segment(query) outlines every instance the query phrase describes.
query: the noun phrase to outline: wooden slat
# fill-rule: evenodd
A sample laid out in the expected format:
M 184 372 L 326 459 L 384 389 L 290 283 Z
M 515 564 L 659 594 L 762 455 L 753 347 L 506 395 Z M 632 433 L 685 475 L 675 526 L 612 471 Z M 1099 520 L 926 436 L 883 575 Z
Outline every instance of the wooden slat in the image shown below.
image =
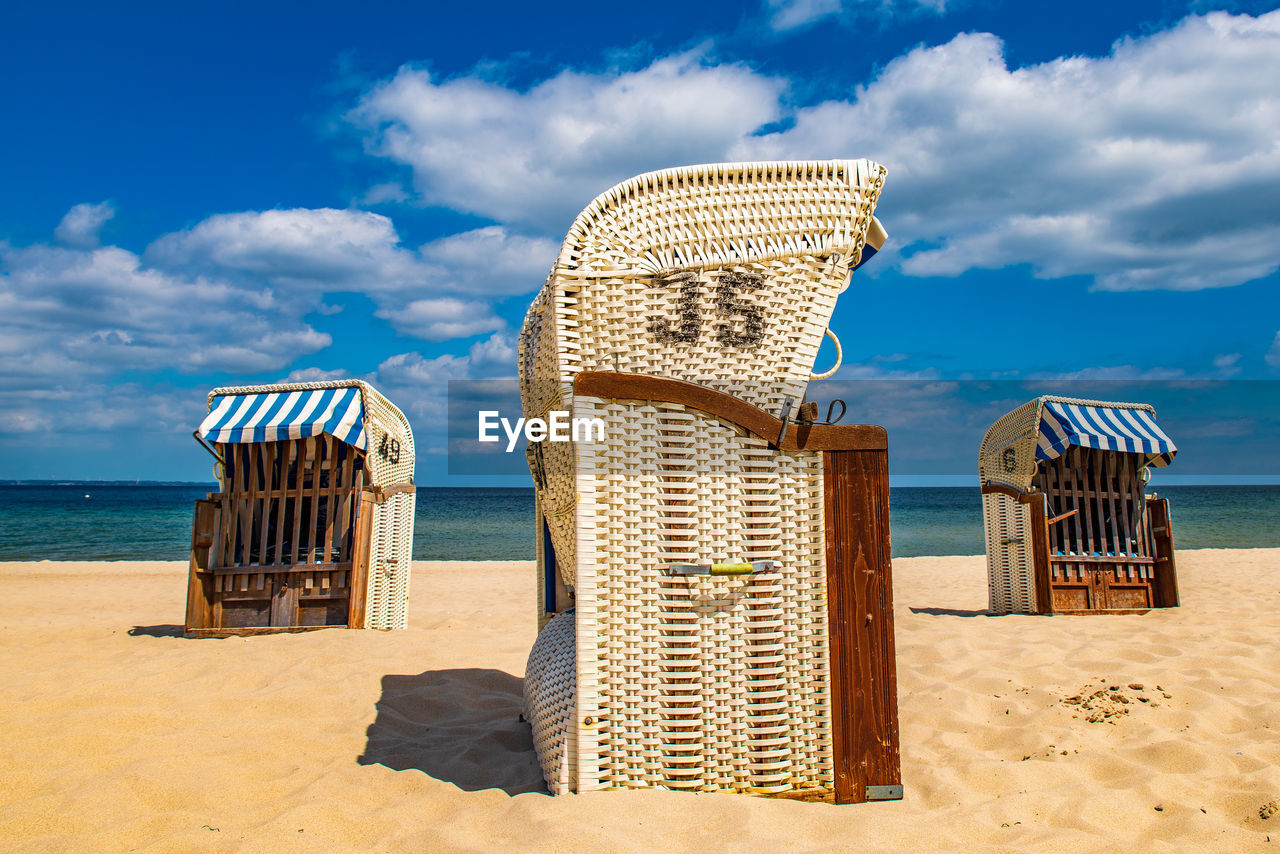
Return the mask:
M 298 565 L 301 555 L 301 542 L 302 520 L 307 444 L 312 439 L 300 439 L 297 445 L 297 457 L 293 484 L 294 490 L 292 543 L 290 564 Z
M 344 455 L 340 472 L 341 476 L 339 506 L 337 524 L 338 539 L 337 548 L 339 561 L 350 561 L 350 531 L 352 504 L 354 498 L 352 490 L 352 480 L 356 450 L 344 445 Z
M 332 560 L 332 551 L 335 526 L 336 506 L 335 499 L 337 492 L 340 469 L 340 463 L 337 457 L 341 444 L 325 433 L 325 442 L 328 454 L 325 468 L 328 473 L 328 485 L 325 495 L 325 529 L 322 541 L 323 553 L 320 558 L 322 562 Z
M 1140 554 L 1133 537 L 1133 509 L 1130 483 L 1134 476 L 1132 461 L 1126 457 L 1119 467 L 1119 475 L 1117 485 L 1120 495 L 1120 516 L 1119 525 L 1125 553 L 1130 554 Z
M 836 803 L 864 802 L 868 785 L 901 785 L 890 556 L 887 452 L 883 451 L 859 450 L 824 452 L 824 493 L 831 670 L 831 705 Z
M 317 534 L 320 504 L 322 497 L 321 479 L 320 474 L 324 461 L 321 455 L 321 443 L 317 438 L 311 438 L 315 452 L 313 464 L 310 468 L 311 478 L 308 494 L 310 501 L 309 525 L 307 531 L 308 546 L 306 560 L 308 564 L 317 562 L 316 558 L 317 548 Z
M 214 578 L 207 572 L 216 538 L 220 535 L 218 528 L 218 503 L 207 499 L 196 500 L 194 508 L 189 570 L 187 605 L 184 627 L 184 632 L 200 629 L 216 628 L 214 602 Z
M 348 628 L 364 628 L 365 623 L 374 500 L 373 494 L 366 490 L 360 490 L 354 526 L 349 585 L 350 593 L 349 615 Z M 356 479 L 356 484 L 361 484 L 365 472 L 361 471 Z
M 260 507 L 261 520 L 258 541 L 258 563 L 264 565 L 269 563 L 268 558 L 271 500 L 268 495 L 256 500 Z M 264 491 L 268 491 L 274 488 L 275 475 L 274 470 L 276 459 L 276 443 L 271 442 L 260 445 L 263 473 L 263 483 Z
M 274 565 L 262 567 L 256 566 L 247 571 L 242 567 L 235 566 L 225 567 L 213 567 L 207 570 L 210 574 L 221 576 L 242 575 L 251 576 L 267 576 L 294 573 L 302 574 L 316 572 L 350 571 L 353 565 L 349 562 L 335 563 L 326 564 L 302 565 L 305 569 L 299 567 L 284 565 Z
M 1092 555 L 1053 555 L 1053 562 L 1080 564 L 1097 564 L 1120 565 L 1126 564 L 1143 565 L 1153 564 L 1153 559 L 1145 557 L 1129 555 L 1112 556 Z
M 1053 614 L 1052 584 L 1049 548 L 1049 533 L 1043 501 L 1029 504 L 1032 566 L 1036 600 L 1036 612 L 1042 614 Z
M 1084 517 L 1083 524 L 1083 530 L 1084 536 L 1080 543 L 1080 550 L 1087 554 L 1092 554 L 1096 551 L 1093 519 L 1094 513 L 1084 494 L 1088 487 L 1085 477 L 1086 470 L 1078 448 L 1073 448 L 1074 463 L 1070 468 L 1073 478 L 1073 496 Z
M 1109 515 L 1109 524 L 1105 525 L 1108 547 L 1103 551 L 1109 551 L 1116 556 L 1128 552 L 1120 539 L 1120 527 L 1117 521 L 1113 475 L 1118 454 L 1113 452 L 1106 453 L 1094 453 L 1099 473 L 1102 480 L 1099 486 L 1105 489 L 1105 505 Z
M 240 538 L 240 547 L 238 561 L 240 566 L 249 566 L 252 562 L 251 557 L 253 520 L 252 515 L 252 499 L 242 497 L 240 501 L 240 528 L 238 533 Z M 248 493 L 256 489 L 257 482 L 256 463 L 256 446 L 250 444 L 239 446 L 243 449 L 241 457 L 244 462 L 244 492 Z
M 284 551 L 284 537 L 286 522 L 286 507 L 288 503 L 286 495 L 290 462 L 297 444 L 292 440 L 281 441 L 279 474 L 275 485 L 279 495 L 277 502 L 276 525 L 276 535 L 274 545 L 274 561 L 278 566 L 286 563 Z
M 1147 502 L 1148 509 L 1153 530 L 1155 566 L 1153 584 L 1153 604 L 1157 607 L 1177 607 L 1180 602 L 1176 576 L 1176 570 L 1170 513 L 1167 499 L 1156 499 Z
M 212 638 L 243 637 L 279 633 L 290 633 L 310 631 L 327 628 L 327 626 L 291 626 L 289 627 L 262 627 L 226 628 L 199 630 L 194 630 L 189 633 L 193 638 Z

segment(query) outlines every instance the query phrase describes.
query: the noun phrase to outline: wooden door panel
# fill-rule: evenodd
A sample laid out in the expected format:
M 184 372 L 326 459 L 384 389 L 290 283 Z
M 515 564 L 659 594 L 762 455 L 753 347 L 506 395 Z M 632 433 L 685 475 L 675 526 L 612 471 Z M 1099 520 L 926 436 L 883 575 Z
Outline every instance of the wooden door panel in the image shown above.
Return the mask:
M 1145 584 L 1131 585 L 1110 584 L 1106 590 L 1105 603 L 1103 607 L 1110 609 L 1146 609 L 1151 607 L 1150 594 L 1150 588 Z
M 322 599 L 300 599 L 297 615 L 297 625 L 303 627 L 346 626 L 348 622 L 348 603 L 346 599 Z
M 221 616 L 221 629 L 257 628 L 270 626 L 271 604 L 271 599 L 249 599 L 223 598 L 220 604 Z
M 1052 597 L 1054 611 L 1077 610 L 1084 610 L 1090 608 L 1090 586 L 1083 584 L 1053 584 L 1052 589 Z

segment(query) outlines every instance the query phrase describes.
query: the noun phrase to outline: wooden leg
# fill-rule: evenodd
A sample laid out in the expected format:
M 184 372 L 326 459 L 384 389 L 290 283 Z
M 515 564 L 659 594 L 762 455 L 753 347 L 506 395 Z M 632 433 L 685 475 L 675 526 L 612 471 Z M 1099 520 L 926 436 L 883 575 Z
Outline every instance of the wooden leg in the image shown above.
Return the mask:
M 213 578 L 207 571 L 210 567 L 214 541 L 218 534 L 218 503 L 203 499 L 195 502 L 189 570 L 188 595 L 184 631 L 217 628 L 213 603 Z
M 362 489 L 353 493 L 353 499 L 358 499 L 358 515 L 354 523 L 352 551 L 352 568 L 349 580 L 349 588 L 350 594 L 348 628 L 364 628 L 366 621 L 367 593 L 369 576 L 372 528 L 372 520 L 374 509 L 373 493 Z
M 1153 603 L 1155 607 L 1177 607 L 1179 603 L 1170 515 L 1168 499 L 1158 499 L 1147 502 L 1147 509 L 1150 516 L 1154 542 Z
M 1028 504 L 1031 540 L 1030 544 L 1036 599 L 1036 613 L 1043 614 L 1054 613 L 1051 580 L 1049 548 L 1049 534 L 1044 503 L 1037 495 L 1037 499 Z
M 887 450 L 824 452 L 826 550 L 830 639 L 831 693 L 836 803 L 901 798 L 901 784 L 890 554 Z

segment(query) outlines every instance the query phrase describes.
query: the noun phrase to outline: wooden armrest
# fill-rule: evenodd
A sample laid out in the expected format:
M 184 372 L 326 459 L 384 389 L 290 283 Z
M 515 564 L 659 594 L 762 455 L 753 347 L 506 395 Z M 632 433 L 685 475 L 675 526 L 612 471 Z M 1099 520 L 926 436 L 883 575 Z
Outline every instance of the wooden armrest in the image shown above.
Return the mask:
M 887 450 L 887 434 L 883 427 L 871 425 L 824 425 L 792 423 L 780 445 L 777 441 L 784 423 L 762 409 L 729 394 L 686 381 L 648 375 L 616 372 L 581 372 L 574 377 L 574 394 L 613 400 L 644 400 L 679 404 L 727 421 L 785 451 Z

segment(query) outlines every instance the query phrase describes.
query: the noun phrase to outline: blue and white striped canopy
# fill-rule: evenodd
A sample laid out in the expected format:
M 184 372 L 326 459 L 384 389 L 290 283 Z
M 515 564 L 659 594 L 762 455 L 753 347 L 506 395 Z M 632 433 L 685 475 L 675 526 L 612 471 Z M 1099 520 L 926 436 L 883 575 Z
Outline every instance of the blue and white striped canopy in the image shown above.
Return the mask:
M 326 433 L 361 450 L 368 449 L 360 387 L 347 387 L 248 394 L 221 395 L 213 398 L 211 410 L 198 429 L 198 433 L 208 441 L 224 443 L 249 443 L 311 437 Z
M 1071 445 L 1098 449 L 1144 454 L 1147 458 L 1144 464 L 1167 467 L 1178 450 L 1173 442 L 1159 427 L 1149 410 L 1124 406 L 1093 406 L 1050 400 L 1046 400 L 1042 408 L 1036 459 L 1049 460 L 1057 458 Z

